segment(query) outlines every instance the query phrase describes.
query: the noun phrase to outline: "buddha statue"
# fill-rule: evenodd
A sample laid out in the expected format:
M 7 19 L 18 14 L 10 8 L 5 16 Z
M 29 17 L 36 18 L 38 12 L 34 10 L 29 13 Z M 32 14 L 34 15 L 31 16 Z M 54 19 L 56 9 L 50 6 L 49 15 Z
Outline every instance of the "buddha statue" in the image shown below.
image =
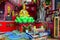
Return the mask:
M 26 6 L 27 5 L 23 4 L 23 9 L 21 10 L 19 14 L 21 15 L 19 16 L 29 17 L 30 16 L 27 10 L 26 11 Z

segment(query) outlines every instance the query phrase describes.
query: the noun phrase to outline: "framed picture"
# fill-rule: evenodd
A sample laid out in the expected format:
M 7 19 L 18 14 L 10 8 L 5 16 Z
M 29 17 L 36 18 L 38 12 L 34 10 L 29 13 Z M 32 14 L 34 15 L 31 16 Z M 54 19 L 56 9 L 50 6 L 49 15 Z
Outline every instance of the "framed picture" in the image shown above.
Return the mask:
M 58 38 L 59 36 L 59 17 L 55 17 L 54 20 L 54 37 Z

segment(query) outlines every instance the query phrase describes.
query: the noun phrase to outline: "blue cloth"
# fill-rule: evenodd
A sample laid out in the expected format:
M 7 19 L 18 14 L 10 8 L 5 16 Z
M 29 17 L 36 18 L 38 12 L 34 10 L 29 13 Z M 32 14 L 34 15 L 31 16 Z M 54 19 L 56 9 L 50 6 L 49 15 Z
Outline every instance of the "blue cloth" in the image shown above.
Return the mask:
M 12 32 L 8 32 L 3 35 L 7 36 L 12 35 L 14 34 Z
M 9 36 L 8 38 L 11 40 L 19 40 L 21 38 L 18 36 Z
M 46 32 L 43 32 L 39 33 L 39 35 L 40 37 L 44 36 L 48 36 L 48 33 Z

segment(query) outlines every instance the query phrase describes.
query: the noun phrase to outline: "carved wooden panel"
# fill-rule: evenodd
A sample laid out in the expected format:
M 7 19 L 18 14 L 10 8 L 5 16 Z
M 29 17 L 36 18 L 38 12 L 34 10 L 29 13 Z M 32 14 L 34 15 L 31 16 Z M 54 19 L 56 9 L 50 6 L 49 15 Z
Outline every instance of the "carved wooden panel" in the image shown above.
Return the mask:
M 54 37 L 57 38 L 59 37 L 59 17 L 55 17 L 54 20 Z

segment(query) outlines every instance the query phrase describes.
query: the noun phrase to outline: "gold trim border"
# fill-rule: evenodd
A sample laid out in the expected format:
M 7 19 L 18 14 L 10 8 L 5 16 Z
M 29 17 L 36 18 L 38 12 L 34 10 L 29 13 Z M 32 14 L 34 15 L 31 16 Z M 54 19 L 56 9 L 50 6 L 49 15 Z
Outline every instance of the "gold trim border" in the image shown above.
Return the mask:
M 58 37 L 59 36 L 59 17 L 55 17 L 54 20 L 54 33 L 54 37 Z M 58 30 L 58 36 L 55 35 L 56 34 L 55 30 L 56 30 L 57 30 L 57 29 L 55 29 L 56 26 L 55 27 L 56 22 L 56 18 L 58 18 Z

